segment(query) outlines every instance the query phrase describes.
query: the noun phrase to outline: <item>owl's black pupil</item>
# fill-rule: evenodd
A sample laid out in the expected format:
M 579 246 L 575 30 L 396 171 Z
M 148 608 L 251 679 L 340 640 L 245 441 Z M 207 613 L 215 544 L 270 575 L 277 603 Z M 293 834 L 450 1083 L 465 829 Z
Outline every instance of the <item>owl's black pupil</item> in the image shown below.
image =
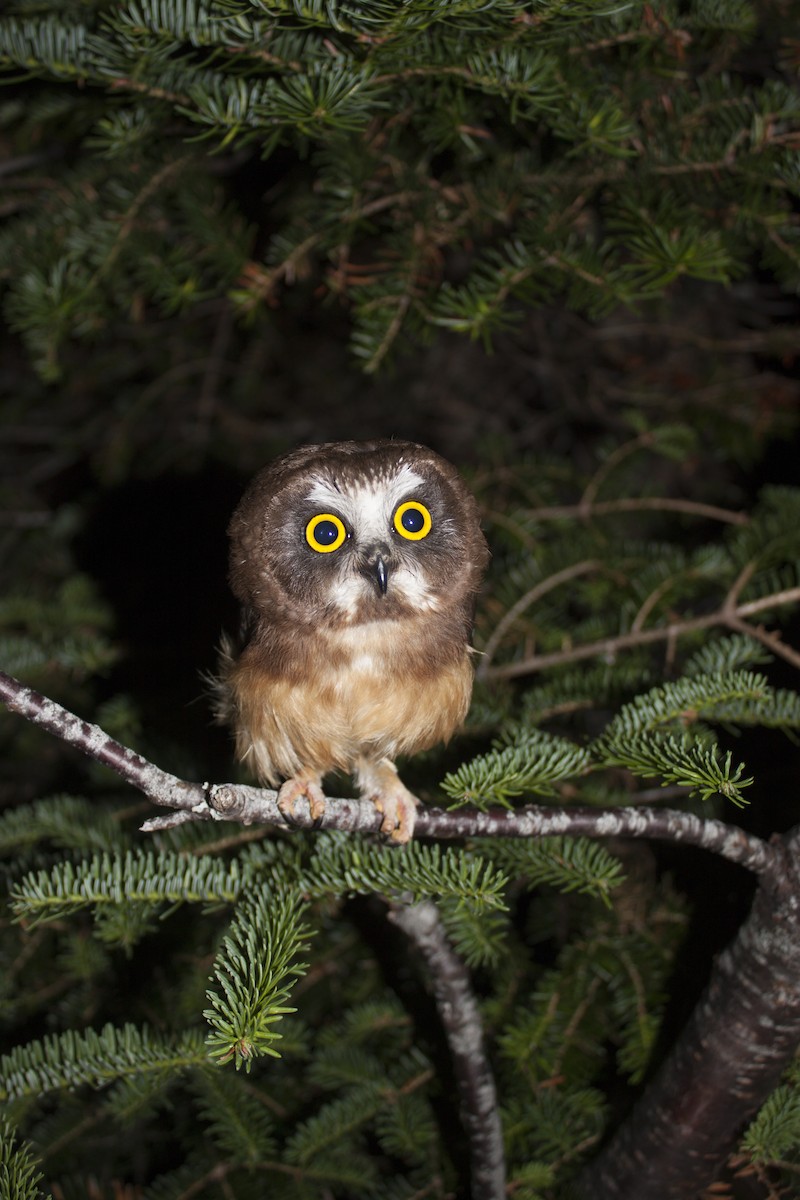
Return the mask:
M 424 522 L 424 516 L 419 510 L 413 509 L 408 509 L 402 515 L 400 519 L 404 529 L 411 533 L 417 533 L 423 528 Z
M 340 534 L 335 524 L 331 521 L 321 521 L 314 528 L 314 537 L 320 544 L 329 545 L 333 543 Z

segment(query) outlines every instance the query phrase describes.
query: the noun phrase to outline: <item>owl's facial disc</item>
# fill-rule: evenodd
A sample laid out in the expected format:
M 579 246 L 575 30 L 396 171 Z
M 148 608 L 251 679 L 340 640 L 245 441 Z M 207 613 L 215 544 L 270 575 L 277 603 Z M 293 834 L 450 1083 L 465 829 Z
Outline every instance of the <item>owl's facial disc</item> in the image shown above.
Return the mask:
M 305 498 L 316 512 L 307 525 L 315 531 L 314 541 L 306 540 L 330 564 L 328 602 L 351 619 L 380 619 L 381 614 L 398 616 L 402 610 L 438 608 L 438 599 L 428 586 L 417 549 L 426 540 L 434 525 L 431 510 L 417 496 L 424 495 L 431 485 L 405 462 L 390 470 L 353 479 L 317 476 Z M 333 521 L 348 532 L 339 541 Z M 326 547 L 314 543 L 324 540 Z

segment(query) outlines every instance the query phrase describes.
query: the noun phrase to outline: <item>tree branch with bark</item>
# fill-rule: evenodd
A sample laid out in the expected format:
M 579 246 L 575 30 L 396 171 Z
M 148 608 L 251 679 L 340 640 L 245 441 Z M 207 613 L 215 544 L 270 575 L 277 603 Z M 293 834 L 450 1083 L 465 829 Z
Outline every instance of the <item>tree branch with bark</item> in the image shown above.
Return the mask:
M 733 825 L 674 810 L 645 807 L 563 807 L 527 805 L 513 810 L 502 808 L 485 811 L 462 809 L 447 811 L 422 805 L 415 826 L 415 836 L 448 840 L 489 837 L 516 838 L 578 836 L 603 839 L 616 838 L 653 839 L 703 848 L 760 875 L 771 870 L 776 852 L 771 845 Z M 0 697 L 8 708 L 107 766 L 158 805 L 173 810 L 163 816 L 150 818 L 142 825 L 143 832 L 157 832 L 188 821 L 227 820 L 246 825 L 261 824 L 287 828 L 287 819 L 278 807 L 276 790 L 233 783 L 212 784 L 187 781 L 168 773 L 86 721 L 7 674 L 0 671 Z M 326 810 L 321 818 L 313 818 L 306 798 L 298 799 L 291 827 L 377 835 L 382 817 L 370 802 L 356 799 L 326 797 Z

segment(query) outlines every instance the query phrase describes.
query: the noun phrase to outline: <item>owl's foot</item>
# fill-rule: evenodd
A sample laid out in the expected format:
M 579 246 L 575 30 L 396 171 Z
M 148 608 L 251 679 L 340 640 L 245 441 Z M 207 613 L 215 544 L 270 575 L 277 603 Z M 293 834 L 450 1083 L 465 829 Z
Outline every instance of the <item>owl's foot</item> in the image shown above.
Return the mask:
M 326 801 L 318 777 L 310 778 L 304 775 L 300 775 L 285 781 L 281 786 L 278 793 L 277 803 L 279 810 L 288 824 L 295 826 L 298 824 L 295 815 L 295 805 L 297 800 L 305 796 L 308 802 L 311 819 L 316 824 L 320 822 L 325 812 Z
M 405 844 L 411 839 L 415 827 L 417 798 L 398 780 L 394 788 L 372 798 L 375 807 L 383 816 L 380 829 L 382 833 L 398 844 Z
M 380 827 L 380 832 L 396 844 L 405 844 L 413 837 L 418 800 L 405 786 L 399 778 L 393 763 L 386 759 L 376 763 L 363 762 L 359 765 L 358 776 L 359 786 L 365 799 L 369 799 L 383 818 Z

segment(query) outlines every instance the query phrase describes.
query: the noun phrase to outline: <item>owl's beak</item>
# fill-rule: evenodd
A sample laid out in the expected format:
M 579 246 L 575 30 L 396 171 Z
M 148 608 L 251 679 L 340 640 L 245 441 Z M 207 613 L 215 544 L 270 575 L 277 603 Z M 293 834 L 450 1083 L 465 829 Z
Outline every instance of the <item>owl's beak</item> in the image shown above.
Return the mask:
M 374 571 L 375 575 L 381 595 L 386 595 L 388 584 L 388 568 L 382 556 L 379 555 L 375 561 L 374 566 Z
M 376 547 L 368 553 L 361 572 L 375 582 L 381 595 L 386 595 L 388 586 L 389 566 L 387 561 L 388 555 L 382 547 Z

